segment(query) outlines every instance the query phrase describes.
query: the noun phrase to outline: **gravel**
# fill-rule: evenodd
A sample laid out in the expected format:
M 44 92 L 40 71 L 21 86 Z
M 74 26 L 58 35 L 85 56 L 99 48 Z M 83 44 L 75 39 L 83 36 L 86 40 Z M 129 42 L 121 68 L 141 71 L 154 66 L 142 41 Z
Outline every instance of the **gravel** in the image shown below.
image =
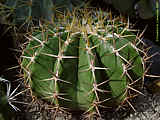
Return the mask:
M 102 113 L 102 118 L 97 118 L 93 120 L 160 120 L 160 94 L 156 93 L 157 94 L 153 94 L 149 93 L 144 87 L 144 89 L 142 92 L 144 93 L 144 97 L 143 95 L 139 95 L 134 101 L 133 105 L 136 111 L 136 112 L 131 109 L 128 108 L 128 109 L 116 112 L 106 112 Z M 79 114 L 72 115 L 66 112 L 60 112 L 56 113 L 56 117 L 54 117 L 55 113 L 55 110 L 47 108 L 51 108 L 48 104 L 43 102 L 43 101 L 40 100 L 35 102 L 28 106 L 24 106 L 24 110 L 19 116 L 16 120 L 56 120 L 79 120 L 84 118 L 85 117 L 80 117 Z
M 145 90 L 144 89 L 144 94 L 145 96 L 140 95 L 137 99 L 136 102 L 135 106 L 134 106 L 137 112 L 133 113 L 132 113 L 126 118 L 123 119 L 126 120 L 160 120 L 160 95 L 156 94 L 151 94 L 149 93 Z

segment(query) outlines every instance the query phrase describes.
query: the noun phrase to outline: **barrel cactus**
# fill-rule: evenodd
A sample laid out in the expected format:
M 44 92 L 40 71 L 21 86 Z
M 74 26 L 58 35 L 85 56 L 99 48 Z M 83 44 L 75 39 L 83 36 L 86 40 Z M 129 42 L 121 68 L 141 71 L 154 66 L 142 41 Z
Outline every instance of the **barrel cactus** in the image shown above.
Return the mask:
M 30 40 L 25 45 L 21 58 L 22 58 L 21 66 L 24 72 L 25 82 L 31 86 L 31 89 L 34 95 L 53 104 L 57 108 L 67 108 L 74 111 L 81 110 L 87 113 L 96 113 L 100 116 L 100 109 L 121 106 L 125 105 L 125 103 L 130 103 L 129 97 L 130 99 L 140 93 L 138 89 L 142 87 L 143 81 L 143 76 L 144 70 L 143 61 L 140 55 L 141 50 L 137 47 L 140 43 L 140 39 L 128 28 L 128 24 L 123 23 L 118 19 L 112 19 L 108 13 L 102 12 L 94 12 L 87 13 L 81 15 L 78 11 L 78 15 L 75 13 L 71 15 L 67 15 L 63 19 L 59 19 L 59 22 L 52 24 L 42 25 L 26 37 Z

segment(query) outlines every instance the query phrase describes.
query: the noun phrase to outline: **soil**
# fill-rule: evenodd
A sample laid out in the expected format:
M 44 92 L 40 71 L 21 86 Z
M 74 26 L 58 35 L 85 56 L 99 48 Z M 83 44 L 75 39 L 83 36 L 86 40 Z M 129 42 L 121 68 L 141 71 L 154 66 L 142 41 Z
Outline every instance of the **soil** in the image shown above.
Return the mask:
M 136 111 L 133 111 L 133 109 L 129 108 L 125 110 L 120 110 L 116 112 L 103 111 L 102 115 L 102 119 L 97 117 L 93 120 L 160 120 L 160 94 L 156 93 L 155 94 L 149 93 L 145 87 L 143 91 L 144 95 L 144 96 L 142 95 L 138 96 L 135 100 L 133 104 L 134 107 Z M 66 112 L 62 111 L 55 113 L 56 111 L 49 105 L 41 100 L 35 100 L 35 102 L 32 102 L 32 104 L 25 105 L 21 105 L 20 109 L 22 109 L 22 111 L 16 113 L 17 117 L 13 120 L 54 120 L 79 120 L 84 119 L 84 116 L 81 115 L 77 113 L 70 114 Z M 23 98 L 25 101 L 26 102 L 31 103 L 31 99 L 28 95 L 28 98 L 27 96 Z

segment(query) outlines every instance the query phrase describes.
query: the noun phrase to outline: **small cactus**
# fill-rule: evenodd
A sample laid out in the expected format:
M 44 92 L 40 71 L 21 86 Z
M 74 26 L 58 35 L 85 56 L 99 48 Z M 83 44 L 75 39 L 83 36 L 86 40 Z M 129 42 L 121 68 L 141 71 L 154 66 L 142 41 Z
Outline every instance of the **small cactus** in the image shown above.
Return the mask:
M 104 108 L 121 106 L 126 102 L 130 104 L 128 99 L 133 97 L 140 93 L 138 88 L 142 87 L 144 70 L 143 61 L 140 55 L 141 50 L 137 47 L 140 43 L 140 39 L 128 28 L 128 24 L 123 23 L 118 19 L 110 19 L 109 13 L 95 11 L 89 13 L 87 12 L 81 15 L 80 12 L 77 16 L 76 12 L 69 16 L 68 15 L 55 24 L 43 25 L 39 28 L 35 29 L 33 33 L 26 38 L 30 39 L 24 49 L 22 56 L 21 55 L 22 61 L 21 66 L 24 72 L 25 82 L 29 84 L 35 96 L 39 97 L 53 104 L 58 108 L 68 108 L 71 110 L 81 110 L 89 112 L 96 112 L 100 116 L 100 108 Z
M 5 79 L 0 77 L 0 119 L 3 120 L 3 119 L 8 120 L 13 119 L 15 115 L 14 111 L 20 111 L 20 109 L 13 104 L 15 103 L 19 103 L 21 102 L 17 101 L 17 98 L 15 98 L 23 92 L 17 93 L 16 93 L 18 88 L 19 88 L 20 85 L 18 85 L 11 93 L 11 85 L 10 81 L 9 81 Z

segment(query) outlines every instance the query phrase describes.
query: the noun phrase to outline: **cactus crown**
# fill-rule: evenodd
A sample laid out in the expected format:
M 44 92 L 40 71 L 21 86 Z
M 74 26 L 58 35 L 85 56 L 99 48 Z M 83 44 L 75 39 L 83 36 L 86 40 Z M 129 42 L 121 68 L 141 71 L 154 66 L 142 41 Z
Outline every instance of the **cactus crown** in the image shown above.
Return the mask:
M 111 14 L 100 11 L 96 11 L 88 12 L 88 10 L 83 10 L 81 11 L 76 11 L 72 13 L 68 13 L 64 18 L 64 16 L 53 24 L 43 25 L 39 28 L 35 29 L 33 33 L 27 37 L 29 39 L 28 43 L 23 52 L 21 65 L 24 72 L 24 76 L 27 83 L 29 83 L 36 96 L 37 96 L 54 104 L 57 108 L 61 107 L 65 108 L 69 108 L 72 110 L 83 110 L 88 112 L 92 112 L 96 111 L 100 116 L 99 108 L 103 108 L 114 107 L 118 105 L 122 105 L 126 102 L 130 103 L 127 98 L 132 98 L 139 94 L 138 88 L 142 87 L 142 80 L 144 69 L 143 62 L 139 52 L 143 52 L 137 47 L 140 43 L 140 38 L 129 29 L 129 25 L 121 22 L 119 18 L 112 19 Z

